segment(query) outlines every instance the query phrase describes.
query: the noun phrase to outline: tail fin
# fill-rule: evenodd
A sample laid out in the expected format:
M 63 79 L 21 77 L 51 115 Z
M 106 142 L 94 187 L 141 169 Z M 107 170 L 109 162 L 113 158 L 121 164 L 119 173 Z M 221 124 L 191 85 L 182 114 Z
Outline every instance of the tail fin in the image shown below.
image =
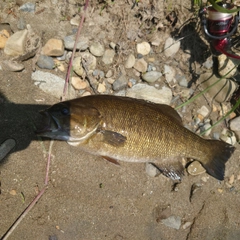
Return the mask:
M 225 168 L 225 164 L 231 156 L 233 153 L 235 149 L 235 147 L 229 144 L 222 141 L 214 140 L 208 140 L 211 145 L 212 156 L 211 157 L 206 163 L 202 163 L 208 174 L 219 180 L 224 180 Z

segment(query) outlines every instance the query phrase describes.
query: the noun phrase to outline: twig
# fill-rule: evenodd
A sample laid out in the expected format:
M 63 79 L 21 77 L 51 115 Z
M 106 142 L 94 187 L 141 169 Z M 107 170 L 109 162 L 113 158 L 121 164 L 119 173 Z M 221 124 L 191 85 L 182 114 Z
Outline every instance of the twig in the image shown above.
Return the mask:
M 69 62 L 66 78 L 64 87 L 63 92 L 62 100 L 65 100 L 66 94 L 68 87 L 70 75 L 72 67 L 72 64 L 76 50 L 77 45 L 80 34 L 83 24 L 86 14 L 86 10 L 87 10 L 89 4 L 89 0 L 86 0 L 83 13 L 78 29 L 77 36 L 76 34 L 76 39 L 74 45 L 73 51 Z
M 51 140 L 50 143 L 48 154 L 47 165 L 46 171 L 45 182 L 44 183 L 47 187 L 49 179 L 49 174 L 50 162 L 51 158 L 52 146 L 54 142 L 54 140 Z

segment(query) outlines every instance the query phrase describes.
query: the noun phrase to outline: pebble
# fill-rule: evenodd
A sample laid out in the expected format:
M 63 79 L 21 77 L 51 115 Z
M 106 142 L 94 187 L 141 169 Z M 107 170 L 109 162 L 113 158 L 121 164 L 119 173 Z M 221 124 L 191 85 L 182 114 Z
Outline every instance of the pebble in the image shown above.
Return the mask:
M 106 87 L 103 83 L 99 83 L 98 86 L 97 91 L 100 93 L 102 93 L 106 92 Z
M 218 56 L 218 71 L 221 76 L 223 76 L 227 74 L 235 65 L 234 61 L 229 58 L 224 54 L 222 54 Z M 237 68 L 233 69 L 226 77 L 228 78 L 232 77 L 236 74 L 237 70 Z
M 169 37 L 166 41 L 164 47 L 164 55 L 167 57 L 169 57 L 173 56 L 179 51 L 180 47 L 180 41 L 176 41 L 175 43 L 175 40 L 173 38 Z
M 171 216 L 165 219 L 162 219 L 161 221 L 165 226 L 179 230 L 181 225 L 181 217 L 177 216 Z
M 145 170 L 148 176 L 152 177 L 156 177 L 156 176 L 160 175 L 160 173 L 159 169 L 154 166 L 154 165 L 150 163 L 146 163 L 145 168 Z
M 113 49 L 117 48 L 116 47 L 116 43 L 112 42 L 110 42 L 109 46 Z
M 134 55 L 132 54 L 130 54 L 127 58 L 125 64 L 125 68 L 129 69 L 133 67 L 135 63 L 136 60 Z
M 37 61 L 37 66 L 42 69 L 52 69 L 56 66 L 55 65 L 53 58 L 45 55 L 40 55 Z
M 28 32 L 25 28 L 25 30 L 18 31 L 13 34 L 13 35 L 9 37 L 7 41 L 4 49 L 4 53 L 7 55 L 14 56 L 19 56 L 23 54 L 25 50 L 25 46 Z
M 207 107 L 203 105 L 200 109 L 197 110 L 197 113 L 201 114 L 205 119 L 206 115 L 207 117 L 209 113 L 210 112 L 208 108 Z
M 0 161 L 4 159 L 16 145 L 16 141 L 13 139 L 8 139 L 4 141 L 0 146 Z
M 81 52 L 82 62 L 83 65 L 83 62 L 88 71 L 94 70 L 95 69 L 97 64 L 97 60 L 95 56 L 94 57 L 91 53 L 87 52 L 83 52 L 82 54 Z
M 232 96 L 233 92 L 235 92 L 237 86 L 235 82 L 229 79 L 222 79 L 222 80 L 208 90 L 208 94 L 212 97 L 214 97 L 215 100 L 220 103 L 227 101 Z M 207 88 L 214 83 L 220 79 L 211 73 L 205 73 L 200 75 L 199 81 L 203 90 Z
M 3 49 L 5 46 L 7 41 L 10 36 L 10 35 L 6 29 L 4 29 L 0 31 L 0 49 Z
M 64 63 L 56 59 L 54 59 L 54 61 L 56 68 L 62 72 L 66 71 L 65 70 L 65 68 Z
M 107 77 L 105 78 L 109 78 L 113 76 L 113 72 L 110 68 L 110 70 L 108 70 L 105 76 Z
M 89 46 L 89 41 L 87 37 L 81 36 L 80 36 L 78 40 L 78 42 L 76 48 L 78 50 L 82 51 L 86 50 Z M 64 37 L 64 44 L 65 48 L 69 50 L 73 50 L 73 49 L 75 42 L 76 36 L 74 35 L 71 35 Z
M 211 127 L 213 126 L 209 123 L 204 124 L 200 129 L 200 131 L 201 133 L 206 132 L 202 135 L 205 136 L 209 136 L 212 130 Z M 208 129 L 210 130 L 207 130 Z
M 155 33 L 151 38 L 151 44 L 154 46 L 159 46 L 162 41 L 162 36 L 158 35 L 160 34 Z
M 72 63 L 72 67 L 74 72 L 79 76 L 83 76 L 85 72 L 82 66 L 82 57 L 79 56 L 79 57 L 74 58 L 73 62 Z
M 111 64 L 111 62 L 112 64 L 114 59 L 115 53 L 115 51 L 111 49 L 107 49 L 104 53 L 104 54 L 102 58 L 103 63 L 107 65 Z
M 93 76 L 100 78 L 104 78 L 104 72 L 100 70 L 96 69 L 93 71 Z
M 116 79 L 111 78 L 107 78 L 107 82 L 110 84 L 113 84 L 115 80 Z
M 89 85 L 88 86 L 88 82 L 85 81 L 78 77 L 72 77 L 71 79 L 71 83 L 73 87 L 77 90 L 81 90 L 86 89 Z
M 155 71 L 149 71 L 151 72 L 147 72 L 142 75 L 143 80 L 145 80 L 147 82 L 152 83 L 156 81 L 162 76 L 161 72 Z
M 100 43 L 98 42 L 94 42 L 90 47 L 89 49 L 92 54 L 97 57 L 100 57 L 104 55 L 105 50 L 104 46 Z
M 143 43 L 138 43 L 137 46 L 137 53 L 140 54 L 144 56 L 150 53 L 151 49 L 151 47 L 149 43 L 147 42 L 141 42 Z
M 178 76 L 174 78 L 178 81 L 178 84 L 182 87 L 183 87 L 187 88 L 188 86 L 188 82 L 185 76 Z
M 134 67 L 138 72 L 142 72 L 142 73 L 147 71 L 147 67 L 148 65 L 146 61 L 142 58 L 141 59 L 137 59 L 135 62 Z
M 20 17 L 17 23 L 17 28 L 20 30 L 24 30 L 26 27 L 26 22 L 24 18 L 22 17 Z
M 19 7 L 19 10 L 25 12 L 34 13 L 35 11 L 36 6 L 35 3 L 28 2 Z
M 165 78 L 168 83 L 173 82 L 175 82 L 175 69 L 168 65 L 164 65 L 164 72 Z
M 7 60 L 5 60 L 1 62 L 0 65 L 0 69 L 4 71 L 18 72 L 23 70 L 26 67 L 23 64 L 15 61 Z
M 182 227 L 184 230 L 188 228 L 192 225 L 192 222 L 185 222 L 182 226 Z
M 70 20 L 70 24 L 74 26 L 78 26 L 80 22 L 80 17 L 81 16 L 77 15 Z
M 224 130 L 223 128 L 223 130 L 220 137 L 221 140 L 226 142 L 232 145 L 235 145 L 237 141 L 235 134 L 231 131 L 225 128 Z
M 240 116 L 239 116 L 235 118 L 230 121 L 230 129 L 233 131 L 240 131 Z
M 32 79 L 35 83 L 34 84 L 38 86 L 40 89 L 46 93 L 55 97 L 58 99 L 60 99 L 63 93 L 63 89 L 65 84 L 65 80 L 55 75 L 50 73 L 38 70 L 34 72 L 33 72 L 31 77 Z M 75 91 L 70 85 L 69 88 L 69 98 L 75 98 Z
M 126 96 L 135 98 L 139 99 L 143 99 L 149 101 L 157 103 L 170 105 L 172 98 L 172 93 L 171 89 L 167 87 L 162 87 L 164 88 L 160 89 L 159 90 L 152 86 L 150 86 L 146 84 L 138 83 L 131 88 L 127 89 Z
M 191 175 L 196 176 L 194 175 L 199 175 L 206 172 L 206 171 L 198 161 L 193 161 L 187 168 L 187 172 Z
M 128 80 L 125 75 L 121 75 L 119 78 L 114 81 L 113 86 L 113 90 L 115 91 L 119 91 L 127 87 L 128 83 Z
M 64 53 L 64 45 L 62 40 L 61 39 L 57 39 L 51 38 L 53 39 L 49 39 L 45 45 L 43 46 L 42 50 L 42 54 L 48 56 L 62 56 Z
M 210 57 L 203 63 L 203 67 L 205 67 L 207 69 L 212 69 L 213 67 L 213 61 L 212 56 Z
M 229 177 L 228 183 L 231 185 L 234 183 L 235 177 L 233 174 Z

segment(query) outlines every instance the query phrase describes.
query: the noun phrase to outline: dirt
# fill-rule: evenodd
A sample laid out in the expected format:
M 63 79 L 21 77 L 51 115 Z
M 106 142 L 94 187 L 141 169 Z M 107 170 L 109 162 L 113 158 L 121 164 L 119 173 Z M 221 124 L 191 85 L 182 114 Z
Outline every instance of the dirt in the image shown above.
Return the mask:
M 46 191 L 38 202 L 15 229 L 8 239 L 112 239 L 116 240 L 127 239 L 191 239 L 206 239 L 231 240 L 240 238 L 239 198 L 240 186 L 239 145 L 226 166 L 225 180 L 220 182 L 205 173 L 198 176 L 185 175 L 181 183 L 175 186 L 172 180 L 161 175 L 154 178 L 148 176 L 145 171 L 145 164 L 121 163 L 120 168 L 98 157 L 82 152 L 78 149 L 60 141 L 54 141 L 52 149 L 52 159 L 50 169 L 50 181 Z M 0 236 L 2 236 L 31 202 L 44 185 L 48 148 L 51 141 L 38 139 L 34 133 L 34 123 L 38 121 L 38 111 L 60 100 L 46 94 L 33 84 L 31 78 L 32 68 L 30 60 L 24 62 L 25 70 L 17 73 L 0 72 L 0 122 L 1 126 L 0 143 L 9 138 L 14 138 L 17 143 L 16 147 L 0 166 Z M 198 76 L 198 68 L 210 55 L 209 46 L 196 29 L 197 22 L 189 19 L 194 19 L 194 12 L 190 7 L 190 0 L 177 2 L 143 1 L 132 9 L 132 1 L 90 1 L 86 22 L 83 27 L 83 35 L 88 36 L 91 41 L 100 39 L 106 45 L 112 41 L 119 44 L 118 60 L 114 62 L 116 68 L 121 64 L 126 55 L 136 51 L 135 37 L 147 41 L 156 31 L 165 39 L 170 34 L 177 37 L 184 37 L 189 32 L 191 37 L 182 41 L 180 50 L 173 59 L 166 59 L 159 50 L 164 42 L 153 50 L 159 53 L 154 55 L 157 64 L 180 62 L 189 64 L 175 65 L 176 70 L 180 68 L 194 86 Z M 17 5 L 28 1 L 3 1 L 0 5 L 0 22 L 9 23 L 15 32 L 19 17 L 23 16 L 35 32 L 41 36 L 43 44 L 51 37 L 62 37 L 72 32 L 72 27 L 68 21 L 83 9 L 84 1 L 58 1 L 57 6 L 51 3 L 55 1 L 36 1 L 36 14 L 20 13 Z M 178 230 L 164 225 L 161 220 L 170 216 L 180 217 L 182 225 Z M 183 115 L 185 122 L 197 108 L 207 102 L 205 98 L 192 103 L 187 113 Z M 232 184 L 229 179 L 233 174 L 235 178 Z M 55 72 L 65 78 L 65 73 Z M 102 66 L 103 71 L 107 71 L 107 66 Z M 184 227 L 188 221 L 190 226 Z M 127 32 L 132 36 L 128 39 Z

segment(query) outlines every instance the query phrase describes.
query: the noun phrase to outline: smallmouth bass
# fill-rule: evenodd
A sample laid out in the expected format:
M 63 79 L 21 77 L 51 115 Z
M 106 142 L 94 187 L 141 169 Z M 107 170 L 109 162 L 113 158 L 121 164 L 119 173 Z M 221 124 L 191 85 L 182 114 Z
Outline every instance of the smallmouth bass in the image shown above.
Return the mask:
M 95 155 L 101 156 L 106 159 L 115 163 L 118 161 L 135 162 L 148 162 L 152 163 L 158 167 L 164 175 L 173 179 L 181 179 L 184 169 L 180 161 L 181 157 L 194 159 L 199 161 L 210 175 L 219 180 L 224 180 L 225 164 L 231 156 L 235 149 L 232 145 L 216 140 L 210 140 L 202 138 L 184 127 L 182 124 L 181 118 L 175 110 L 168 105 L 151 103 L 146 101 L 126 97 L 122 97 L 107 95 L 93 95 L 58 103 L 40 113 L 44 116 L 44 128 L 37 131 L 37 135 L 50 138 L 67 141 L 71 145 L 77 146 L 83 150 Z

